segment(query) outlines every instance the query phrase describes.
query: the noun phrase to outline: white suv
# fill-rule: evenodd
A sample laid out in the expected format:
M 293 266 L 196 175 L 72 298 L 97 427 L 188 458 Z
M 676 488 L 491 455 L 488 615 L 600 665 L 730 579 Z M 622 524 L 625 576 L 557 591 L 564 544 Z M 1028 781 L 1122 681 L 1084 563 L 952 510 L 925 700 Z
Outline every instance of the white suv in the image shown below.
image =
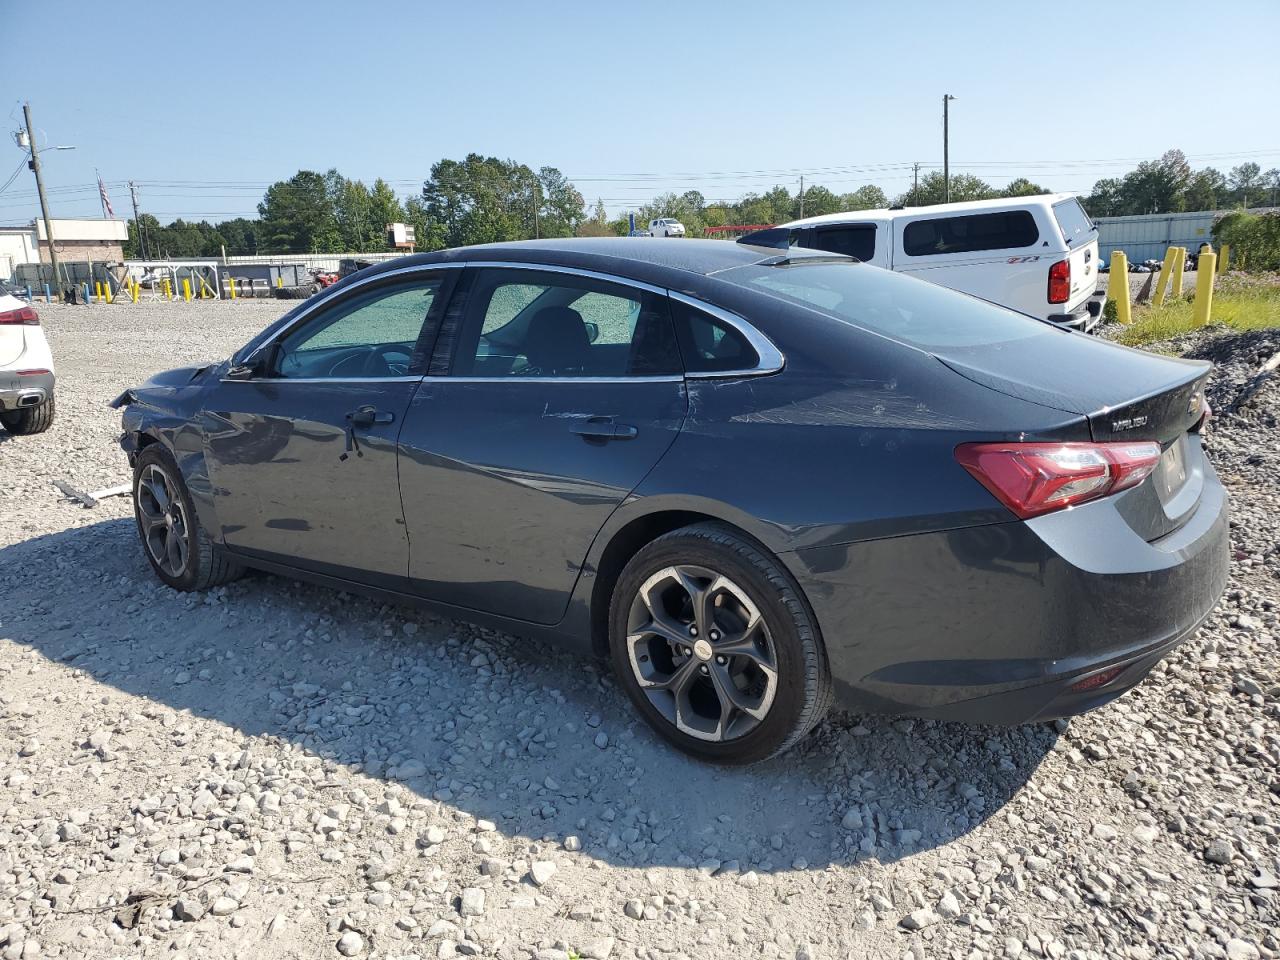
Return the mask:
M 662 218 L 649 221 L 648 232 L 651 237 L 684 237 L 686 232 L 684 225 L 676 219 L 670 218 Z
M 54 394 L 55 375 L 51 353 L 36 312 L 25 300 L 15 296 L 4 282 L 0 280 L 0 425 L 12 434 L 32 434 L 46 431 L 52 423 L 55 411 Z
M 794 221 L 777 229 L 790 229 L 789 244 L 850 255 L 864 262 L 931 281 L 1046 320 L 1088 332 L 1100 322 L 1106 293 L 1098 293 L 1098 231 L 1073 194 L 1053 194 L 1015 198 L 833 214 Z

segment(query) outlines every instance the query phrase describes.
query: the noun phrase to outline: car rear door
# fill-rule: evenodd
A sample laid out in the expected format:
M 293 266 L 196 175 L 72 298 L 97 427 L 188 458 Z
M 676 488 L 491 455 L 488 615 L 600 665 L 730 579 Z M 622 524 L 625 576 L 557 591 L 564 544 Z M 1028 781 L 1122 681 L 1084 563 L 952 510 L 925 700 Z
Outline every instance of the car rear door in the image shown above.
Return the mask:
M 420 382 L 446 280 L 459 271 L 437 270 L 395 274 L 356 285 L 306 311 L 257 351 L 265 365 L 234 371 L 220 382 L 206 402 L 203 419 L 207 462 L 223 541 L 234 552 L 391 589 L 405 589 L 409 549 L 398 485 L 396 443 L 409 403 Z
M 431 372 L 413 398 L 400 437 L 400 483 L 410 547 L 410 589 L 427 598 L 474 610 L 545 625 L 560 621 L 592 541 L 609 516 L 667 451 L 681 427 L 687 408 L 686 391 L 664 290 L 584 272 L 496 265 L 467 268 L 433 358 Z

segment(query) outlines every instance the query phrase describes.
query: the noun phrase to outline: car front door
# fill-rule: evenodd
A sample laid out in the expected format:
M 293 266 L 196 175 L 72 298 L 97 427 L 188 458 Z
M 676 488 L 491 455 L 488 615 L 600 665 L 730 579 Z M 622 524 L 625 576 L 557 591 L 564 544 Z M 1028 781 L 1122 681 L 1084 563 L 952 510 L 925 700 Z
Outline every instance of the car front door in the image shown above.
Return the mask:
M 401 436 L 400 480 L 410 545 L 410 589 L 428 598 L 465 608 L 542 624 L 560 621 L 591 543 L 607 519 L 670 447 L 684 420 L 687 404 L 680 358 L 664 291 L 579 273 L 503 266 L 466 269 L 456 304 L 464 304 L 455 336 L 447 319 L 432 362 L 432 371 L 412 400 Z
M 232 371 L 219 383 L 204 409 L 206 456 L 223 541 L 232 551 L 391 589 L 405 588 L 409 549 L 398 487 L 396 439 L 421 376 L 436 314 L 443 307 L 442 284 L 456 270 L 394 275 L 357 285 L 321 303 L 258 350 L 255 363 Z

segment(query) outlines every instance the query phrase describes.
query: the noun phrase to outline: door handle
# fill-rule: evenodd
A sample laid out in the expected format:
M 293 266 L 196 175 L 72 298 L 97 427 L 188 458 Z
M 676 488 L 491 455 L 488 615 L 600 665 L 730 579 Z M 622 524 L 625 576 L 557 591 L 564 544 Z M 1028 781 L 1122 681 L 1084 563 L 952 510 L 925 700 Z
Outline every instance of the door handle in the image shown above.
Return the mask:
M 571 431 L 589 443 L 601 444 L 613 440 L 625 440 L 635 438 L 638 434 L 637 427 L 630 425 L 616 423 L 615 418 L 611 416 L 591 416 L 571 427 Z
M 347 418 L 351 425 L 357 427 L 367 427 L 379 424 L 389 424 L 395 421 L 394 413 L 387 411 L 379 411 L 371 405 L 365 405 L 347 414 Z

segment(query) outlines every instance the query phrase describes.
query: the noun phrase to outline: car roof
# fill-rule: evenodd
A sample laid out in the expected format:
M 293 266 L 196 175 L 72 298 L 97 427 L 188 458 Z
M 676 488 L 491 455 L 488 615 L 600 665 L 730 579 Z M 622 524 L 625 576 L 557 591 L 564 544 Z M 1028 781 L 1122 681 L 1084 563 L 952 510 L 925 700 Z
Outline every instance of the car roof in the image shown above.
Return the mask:
M 962 215 L 972 212 L 995 212 L 1003 210 L 1025 209 L 1031 207 L 1050 207 L 1056 204 L 1077 197 L 1072 192 L 1036 195 L 905 207 L 900 208 L 851 211 L 823 215 L 792 221 L 779 226 L 791 227 L 848 221 L 858 219 L 872 219 L 891 220 L 896 218 L 935 215 Z
M 395 269 L 444 262 L 516 262 L 565 266 L 633 276 L 638 279 L 647 279 L 658 272 L 675 271 L 705 276 L 724 270 L 777 258 L 782 251 L 724 240 L 633 237 L 575 238 L 532 240 L 459 247 L 385 261 L 373 269 L 378 272 L 384 269 Z M 795 248 L 787 256 L 830 258 L 832 254 Z

